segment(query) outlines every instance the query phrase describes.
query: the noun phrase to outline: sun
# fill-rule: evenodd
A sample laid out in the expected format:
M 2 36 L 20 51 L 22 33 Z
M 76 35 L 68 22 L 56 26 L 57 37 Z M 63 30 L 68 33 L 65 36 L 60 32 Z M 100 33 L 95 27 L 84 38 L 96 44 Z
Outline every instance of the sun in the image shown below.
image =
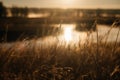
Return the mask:
M 62 2 L 66 4 L 70 4 L 74 2 L 74 0 L 61 0 Z
M 73 0 L 61 0 L 60 2 L 62 6 L 62 8 L 66 9 L 70 7 L 73 7 L 74 6 L 74 2 L 76 1 Z

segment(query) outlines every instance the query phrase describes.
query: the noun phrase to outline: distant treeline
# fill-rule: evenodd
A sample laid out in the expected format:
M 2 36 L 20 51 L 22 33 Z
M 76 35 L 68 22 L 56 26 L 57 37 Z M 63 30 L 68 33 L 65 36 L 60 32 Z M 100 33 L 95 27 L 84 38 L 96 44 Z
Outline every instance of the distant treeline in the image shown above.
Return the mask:
M 14 6 L 11 8 L 10 7 L 11 16 L 14 17 L 27 17 L 28 13 L 28 8 L 26 7 L 23 8 Z M 9 14 L 6 7 L 4 6 L 2 2 L 0 2 L 0 17 L 7 17 L 8 13 Z
M 120 17 L 120 9 L 99 9 L 101 8 L 95 9 L 69 9 L 71 8 L 67 9 L 55 8 L 54 9 L 50 8 L 29 8 L 29 12 L 31 12 L 36 14 L 43 13 L 41 14 L 48 13 L 49 13 L 49 17 L 54 17 L 52 16 L 57 17 L 78 17 L 76 18 L 81 17 L 101 17 L 99 18 L 104 17 L 117 17 L 115 18 Z
M 8 14 L 11 14 L 11 17 L 28 17 L 29 12 L 30 13 L 39 14 L 43 14 L 47 13 L 49 15 L 46 17 L 65 17 L 63 18 L 69 17 L 73 17 L 71 18 L 76 17 L 76 18 L 83 17 L 87 17 L 85 18 L 92 17 L 101 17 L 99 18 L 104 17 L 113 17 L 120 18 L 120 9 L 67 9 L 53 8 L 55 9 L 47 8 L 34 8 L 20 7 L 14 6 L 10 8 L 7 8 L 4 6 L 2 2 L 0 2 L 0 17 L 7 17 Z M 10 12 L 8 12 L 8 9 L 9 9 Z
M 24 8 L 12 7 L 11 10 L 12 17 L 27 17 L 28 13 L 28 8 L 26 7 Z

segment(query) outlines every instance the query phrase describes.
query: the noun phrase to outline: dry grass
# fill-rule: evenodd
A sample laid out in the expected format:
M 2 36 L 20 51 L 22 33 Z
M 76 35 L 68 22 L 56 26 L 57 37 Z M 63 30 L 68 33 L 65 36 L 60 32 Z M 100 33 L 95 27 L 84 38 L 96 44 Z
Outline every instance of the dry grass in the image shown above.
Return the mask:
M 105 42 L 101 42 L 100 36 L 97 36 L 97 43 L 91 42 L 89 42 L 89 37 L 84 44 L 78 44 L 73 46 L 69 45 L 66 46 L 60 45 L 57 44 L 58 42 L 55 44 L 47 47 L 44 47 L 44 45 L 38 45 L 37 43 L 37 39 L 35 39 L 28 41 L 17 42 L 17 41 L 8 47 L 4 46 L 6 43 L 1 43 L 0 46 L 0 80 L 108 80 L 110 79 L 110 75 L 114 69 L 117 65 L 120 65 L 120 44 L 118 41 L 118 37 L 117 37 L 115 42 L 108 43 L 107 40 L 107 38 Z M 107 34 L 101 37 L 107 36 L 109 35 L 109 31 L 108 34 Z M 119 36 L 119 31 L 118 34 Z

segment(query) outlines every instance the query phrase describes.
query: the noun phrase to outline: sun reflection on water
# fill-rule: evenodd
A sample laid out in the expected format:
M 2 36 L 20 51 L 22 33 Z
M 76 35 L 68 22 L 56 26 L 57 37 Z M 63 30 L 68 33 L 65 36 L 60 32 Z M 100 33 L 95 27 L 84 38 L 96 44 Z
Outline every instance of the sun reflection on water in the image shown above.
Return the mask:
M 84 32 L 77 32 L 75 29 L 76 25 L 74 24 L 69 24 L 71 25 L 67 24 L 64 24 L 61 26 L 63 30 L 63 32 L 59 37 L 58 35 L 60 43 L 61 41 L 66 43 L 67 44 L 76 44 L 80 42 L 83 43 L 85 40 L 87 34 Z
M 80 44 L 78 43 L 84 44 L 86 42 L 87 34 L 86 32 L 79 32 L 75 30 L 76 25 L 74 24 L 62 24 L 61 27 L 62 30 L 60 34 L 56 36 L 48 36 L 41 39 L 43 40 L 39 39 L 38 42 L 39 43 L 49 46 L 48 45 L 56 44 L 57 43 L 59 45 L 69 45 Z
M 44 46 L 44 48 L 50 48 L 48 47 L 53 46 L 57 44 L 57 45 L 65 47 L 65 46 L 67 47 L 69 45 L 73 47 L 74 49 L 75 45 L 77 47 L 79 47 L 79 44 L 84 44 L 88 42 L 86 41 L 89 41 L 93 43 L 96 43 L 97 41 L 96 32 L 93 32 L 88 36 L 87 32 L 83 31 L 76 31 L 75 29 L 75 25 L 71 24 L 67 25 L 69 24 L 62 24 L 61 27 L 63 29 L 63 33 L 59 34 L 61 35 L 53 36 L 47 36 L 43 38 L 41 38 L 30 40 L 25 41 L 25 43 L 27 43 L 28 46 L 29 43 L 33 43 L 35 40 L 35 44 L 31 44 L 31 45 L 35 45 L 38 46 L 36 47 L 41 46 L 39 47 Z M 106 41 L 111 42 L 117 41 L 116 40 L 117 36 L 119 29 L 120 28 L 113 28 L 109 34 L 109 37 L 108 35 L 105 37 L 104 37 L 102 41 L 104 42 L 106 38 L 108 36 L 108 40 Z M 103 25 L 98 25 L 98 30 L 99 36 L 105 36 L 106 34 L 111 28 L 109 26 Z M 4 43 L 3 47 L 7 47 L 8 49 L 12 46 L 18 42 L 14 42 L 12 43 Z M 23 48 L 27 47 L 24 45 L 27 45 L 22 43 L 24 42 L 23 41 L 19 43 L 22 44 L 17 47 L 15 47 L 19 50 L 24 50 Z M 118 42 L 120 42 L 120 34 L 118 37 Z
M 74 32 L 75 25 L 74 24 L 72 25 L 63 24 L 61 27 L 62 27 L 63 31 L 62 35 L 60 39 L 67 43 L 70 43 L 72 41 Z
M 71 27 L 68 27 L 64 28 L 64 38 L 66 42 L 67 42 L 71 41 L 72 37 L 72 35 L 73 31 Z

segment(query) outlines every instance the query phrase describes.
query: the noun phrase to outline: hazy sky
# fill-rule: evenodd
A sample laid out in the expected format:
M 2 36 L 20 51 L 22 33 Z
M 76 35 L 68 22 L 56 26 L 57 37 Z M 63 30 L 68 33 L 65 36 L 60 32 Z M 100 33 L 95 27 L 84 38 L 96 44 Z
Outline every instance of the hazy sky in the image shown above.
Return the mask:
M 17 6 L 26 7 L 24 6 L 31 7 L 46 8 L 113 8 L 117 9 L 116 8 L 120 9 L 120 0 L 0 0 L 1 1 L 3 2 L 5 6 L 11 7 L 12 5 Z

